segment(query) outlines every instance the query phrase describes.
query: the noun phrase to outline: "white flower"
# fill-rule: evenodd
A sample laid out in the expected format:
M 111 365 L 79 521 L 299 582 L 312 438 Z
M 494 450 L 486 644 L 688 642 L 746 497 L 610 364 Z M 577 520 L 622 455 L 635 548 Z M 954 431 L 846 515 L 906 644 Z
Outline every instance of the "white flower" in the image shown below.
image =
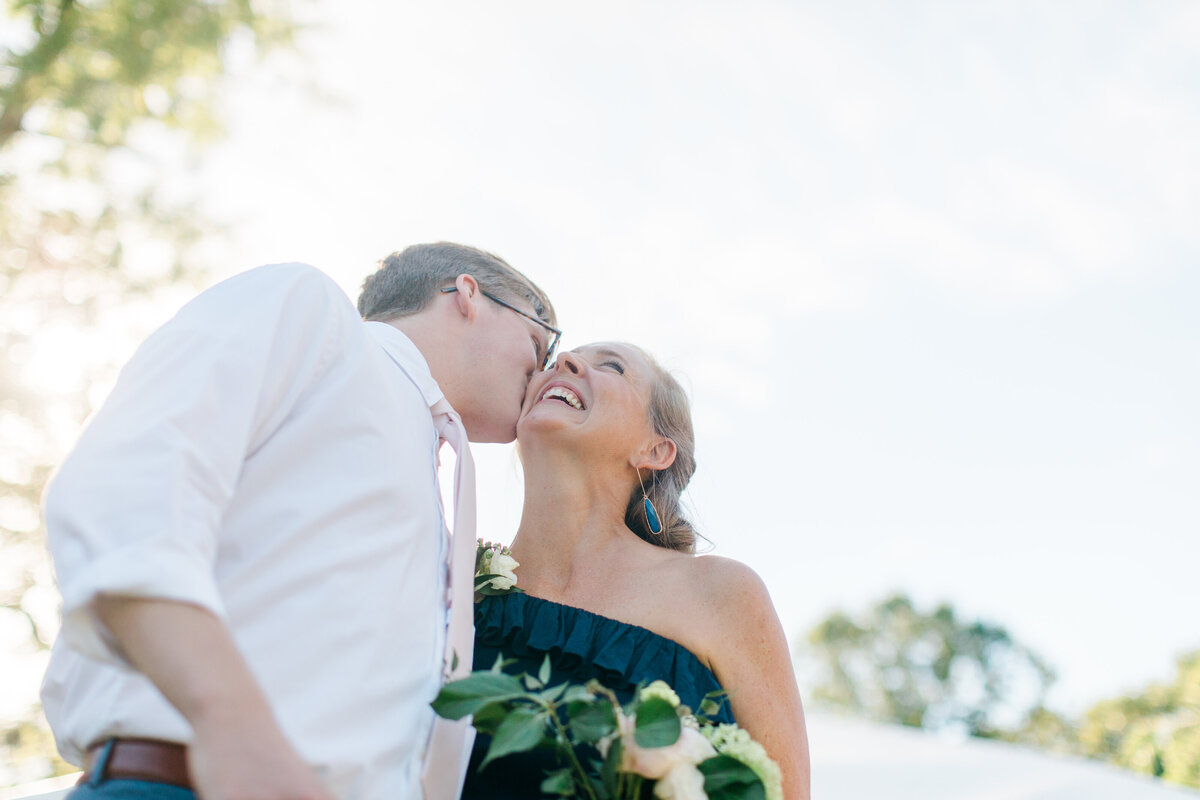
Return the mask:
M 497 576 L 491 580 L 491 586 L 498 590 L 509 590 L 518 582 L 514 571 L 520 564 L 509 554 L 502 551 L 492 555 L 490 560 L 489 571 Z
M 704 777 L 694 764 L 680 763 L 675 766 L 655 784 L 653 792 L 655 796 L 664 800 L 708 800 L 704 787 Z
M 681 701 L 679 697 L 669 684 L 662 680 L 655 680 L 639 692 L 639 699 L 643 702 L 651 698 L 660 698 L 665 700 L 674 707 L 678 707 Z
M 622 730 L 622 757 L 620 771 L 638 774 L 644 777 L 657 780 L 662 778 L 679 764 L 694 765 L 716 755 L 716 751 L 706 738 L 698 731 L 689 727 L 683 727 L 678 739 L 674 744 L 662 747 L 643 748 L 637 744 L 630 726 L 620 726 Z
M 752 769 L 763 783 L 767 800 L 782 800 L 782 778 L 780 769 L 777 763 L 769 757 L 764 748 L 750 737 L 749 733 L 734 724 L 721 724 L 716 726 L 705 726 L 702 733 L 721 754 L 734 758 Z
M 511 555 L 511 551 L 502 545 L 484 541 L 478 540 L 475 577 L 479 578 L 485 575 L 494 575 L 486 583 L 477 585 L 476 590 L 489 588 L 500 591 L 508 591 L 513 589 L 518 581 L 514 570 L 520 565 Z M 477 594 L 476 601 L 480 600 Z

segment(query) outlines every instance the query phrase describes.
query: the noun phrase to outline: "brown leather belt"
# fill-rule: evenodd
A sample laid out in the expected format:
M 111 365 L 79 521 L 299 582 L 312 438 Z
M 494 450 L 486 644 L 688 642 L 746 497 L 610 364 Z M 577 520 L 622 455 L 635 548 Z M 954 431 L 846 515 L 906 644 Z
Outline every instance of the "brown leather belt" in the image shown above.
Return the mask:
M 164 783 L 187 789 L 192 789 L 187 765 L 186 748 L 178 743 L 147 739 L 118 738 L 104 742 L 89 749 L 86 760 L 84 773 L 78 783 L 83 784 L 91 780 L 96 766 L 109 742 L 113 744 L 111 754 L 102 767 L 101 779 L 125 779 Z

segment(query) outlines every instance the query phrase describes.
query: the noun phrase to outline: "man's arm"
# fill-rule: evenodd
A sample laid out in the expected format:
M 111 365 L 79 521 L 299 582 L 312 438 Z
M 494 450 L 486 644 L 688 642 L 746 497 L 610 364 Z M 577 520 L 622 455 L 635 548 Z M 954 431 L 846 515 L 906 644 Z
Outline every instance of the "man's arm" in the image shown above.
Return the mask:
M 214 574 L 222 520 L 235 495 L 246 457 L 288 419 L 292 409 L 329 366 L 333 352 L 357 318 L 341 290 L 314 269 L 295 265 L 274 265 L 242 274 L 202 293 L 141 345 L 122 372 L 108 399 L 89 422 L 73 450 L 50 481 L 45 500 L 47 536 L 63 601 L 62 637 L 69 646 L 98 661 L 120 664 L 95 613 L 95 597 L 102 595 L 154 598 L 199 606 L 223 619 L 225 606 Z
M 330 797 L 285 737 L 224 620 L 224 602 L 216 576 L 222 518 L 234 498 L 246 456 L 288 418 L 291 409 L 326 370 L 339 338 L 357 316 L 335 285 L 311 268 L 280 264 L 251 271 L 205 291 L 144 342 L 50 484 L 46 499 L 47 535 L 64 601 L 62 636 L 66 644 L 101 662 L 130 665 L 148 678 L 192 726 L 195 741 L 188 756 L 192 775 L 203 800 Z
M 95 612 L 132 666 L 147 676 L 190 723 L 195 735 L 188 754 L 189 767 L 197 794 L 207 800 L 333 800 L 309 766 L 302 761 L 282 733 L 264 695 L 237 648 L 226 626 L 209 611 L 189 604 L 165 600 L 100 595 L 95 602 Z

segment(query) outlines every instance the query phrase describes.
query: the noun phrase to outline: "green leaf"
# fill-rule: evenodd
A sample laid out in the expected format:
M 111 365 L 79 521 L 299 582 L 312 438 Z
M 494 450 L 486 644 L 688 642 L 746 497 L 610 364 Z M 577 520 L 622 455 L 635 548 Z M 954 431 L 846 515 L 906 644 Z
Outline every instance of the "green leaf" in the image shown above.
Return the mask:
M 569 684 L 564 683 L 554 687 L 552 687 L 539 693 L 538 697 L 547 702 L 552 703 L 557 702 L 560 697 L 567 689 Z
M 573 704 L 567 708 L 569 717 L 568 728 L 577 741 L 592 743 L 616 731 L 616 720 L 613 708 L 607 700 L 602 699 L 591 704 Z
M 537 691 L 544 688 L 544 683 L 531 675 L 525 674 L 522 677 L 525 687 L 530 691 Z
M 570 684 L 563 697 L 563 702 L 568 703 L 583 702 L 590 703 L 596 699 L 595 694 L 590 691 L 585 687 L 575 684 Z
M 645 748 L 662 747 L 674 744 L 680 736 L 681 726 L 676 710 L 667 700 L 655 697 L 644 701 L 637 707 L 635 725 L 635 740 L 638 745 Z
M 498 653 L 496 660 L 490 670 L 492 673 L 500 673 L 506 667 L 516 662 L 516 659 L 504 659 L 503 653 Z
M 576 786 L 572 771 L 569 767 L 549 773 L 542 782 L 540 788 L 542 793 L 569 797 L 574 795 Z
M 704 791 L 710 800 L 766 800 L 766 792 L 761 780 L 751 768 L 738 760 L 726 755 L 717 755 L 699 764 L 698 768 L 705 777 Z
M 438 715 L 450 719 L 458 719 L 474 713 L 481 708 L 492 703 L 523 696 L 525 693 L 519 681 L 514 677 L 503 673 L 488 671 L 477 671 L 465 678 L 445 684 L 431 705 Z
M 727 704 L 729 694 L 725 689 L 711 691 L 705 695 L 700 705 L 700 714 L 707 717 L 712 717 L 719 713 L 722 705 Z
M 490 704 L 476 711 L 472 719 L 472 725 L 479 731 L 488 735 L 493 735 L 501 722 L 513 708 L 511 702 L 503 701 Z
M 610 797 L 617 796 L 619 773 L 618 769 L 622 759 L 622 746 L 620 738 L 616 738 L 611 744 L 600 772 L 601 786 Z
M 588 758 L 587 763 L 588 768 L 586 772 L 588 783 L 592 790 L 592 794 L 596 800 L 612 800 L 612 794 L 605 785 L 602 777 L 604 770 L 604 762 L 598 759 L 592 758 Z
M 547 653 L 539 670 L 538 677 L 542 684 L 544 685 L 548 683 L 552 674 L 550 657 L 549 653 Z
M 525 752 L 534 748 L 541 742 L 547 719 L 546 712 L 527 707 L 518 707 L 509 713 L 497 729 L 493 737 L 486 756 L 479 769 L 483 769 L 494 759 L 513 753 Z
M 613 795 L 605 785 L 601 779 L 593 775 L 589 775 L 588 779 L 592 789 L 593 795 L 599 800 L 612 800 Z
M 474 590 L 476 595 L 485 596 L 500 596 L 515 593 L 523 593 L 523 590 L 514 585 L 507 589 L 498 589 L 491 586 L 478 587 Z

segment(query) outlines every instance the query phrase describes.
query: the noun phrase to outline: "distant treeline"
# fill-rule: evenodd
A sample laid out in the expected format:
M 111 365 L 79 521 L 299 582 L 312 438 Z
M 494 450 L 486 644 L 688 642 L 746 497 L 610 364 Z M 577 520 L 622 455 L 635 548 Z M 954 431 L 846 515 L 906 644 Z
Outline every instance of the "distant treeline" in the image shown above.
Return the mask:
M 816 673 L 812 698 L 817 704 L 842 709 L 876 720 L 929 729 L 956 728 L 977 737 L 999 739 L 1098 759 L 1186 786 L 1200 788 L 1200 650 L 1179 657 L 1174 682 L 1149 685 L 1137 693 L 1101 701 L 1074 720 L 1045 708 L 1044 699 L 1056 676 L 1042 658 L 1012 638 L 1004 628 L 984 621 L 962 619 L 945 603 L 929 612 L 918 610 L 907 596 L 896 594 L 855 618 L 841 611 L 833 613 L 809 632 L 804 650 L 805 666 Z

